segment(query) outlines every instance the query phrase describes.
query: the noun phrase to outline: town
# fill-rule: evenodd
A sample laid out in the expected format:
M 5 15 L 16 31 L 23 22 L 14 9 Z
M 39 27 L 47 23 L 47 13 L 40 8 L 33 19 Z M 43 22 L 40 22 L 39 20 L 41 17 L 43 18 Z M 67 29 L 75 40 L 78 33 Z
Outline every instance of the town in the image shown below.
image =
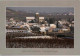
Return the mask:
M 46 14 L 49 16 L 44 16 L 39 13 L 39 12 L 35 12 L 33 16 L 26 16 L 25 19 L 26 21 L 19 20 L 15 20 L 15 17 L 11 17 L 8 19 L 6 19 L 6 40 L 7 40 L 6 42 L 7 46 L 5 47 L 11 48 L 16 47 L 15 48 L 23 47 L 28 48 L 26 47 L 33 48 L 37 48 L 41 47 L 39 48 L 43 47 L 42 48 L 46 47 L 49 48 L 54 48 L 52 47 L 57 48 L 55 47 L 60 48 L 58 47 L 63 48 L 65 47 L 66 49 L 67 47 L 72 48 L 74 47 L 74 17 L 73 19 L 74 14 L 70 12 L 71 13 L 65 14 L 67 13 L 63 14 L 58 14 L 54 15 L 49 13 L 50 14 Z M 54 44 L 56 45 L 56 43 L 58 44 L 57 46 L 54 46 Z M 25 43 L 24 45 L 20 43 Z M 12 47 L 11 47 L 12 43 L 13 45 Z M 50 44 L 49 45 L 49 46 L 46 45 Z M 67 18 L 70 17 L 72 18 Z M 64 15 L 65 17 L 63 17 Z M 66 19 L 64 18 L 66 17 Z M 55 44 L 54 42 L 56 42 Z M 14 41 L 14 44 L 13 43 Z M 43 43 L 45 44 L 42 44 Z M 29 44 L 31 45 L 28 45 Z
M 28 30 L 30 32 L 34 31 L 37 32 L 35 31 L 40 32 L 44 32 L 42 33 L 51 32 L 69 32 L 74 33 L 74 22 L 72 19 L 70 22 L 66 20 L 62 19 L 64 20 L 58 20 L 53 22 L 52 20 L 51 18 L 51 20 L 52 22 L 49 22 L 50 20 L 48 17 L 46 20 L 45 17 L 39 17 L 39 13 L 37 13 L 36 12 L 35 17 L 26 17 L 26 22 L 21 22 L 23 21 L 18 22 L 13 19 L 15 18 L 10 18 L 10 20 L 7 20 L 6 23 L 6 28 L 13 28 L 11 29 L 15 28 L 14 29 L 22 28 Z

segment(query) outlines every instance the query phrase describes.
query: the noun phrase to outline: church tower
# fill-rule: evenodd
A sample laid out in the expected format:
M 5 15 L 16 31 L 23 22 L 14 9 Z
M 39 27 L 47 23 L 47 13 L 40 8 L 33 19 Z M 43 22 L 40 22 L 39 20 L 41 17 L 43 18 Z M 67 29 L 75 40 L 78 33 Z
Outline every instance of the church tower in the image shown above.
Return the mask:
M 36 22 L 39 23 L 39 13 L 36 13 L 35 16 Z

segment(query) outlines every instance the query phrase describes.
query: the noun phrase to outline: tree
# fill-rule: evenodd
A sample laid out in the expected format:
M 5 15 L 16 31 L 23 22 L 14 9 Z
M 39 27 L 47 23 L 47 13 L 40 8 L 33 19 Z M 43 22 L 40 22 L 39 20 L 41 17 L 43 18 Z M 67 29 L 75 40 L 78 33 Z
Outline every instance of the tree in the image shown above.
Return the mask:
M 34 23 L 34 20 L 32 20 L 28 23 Z

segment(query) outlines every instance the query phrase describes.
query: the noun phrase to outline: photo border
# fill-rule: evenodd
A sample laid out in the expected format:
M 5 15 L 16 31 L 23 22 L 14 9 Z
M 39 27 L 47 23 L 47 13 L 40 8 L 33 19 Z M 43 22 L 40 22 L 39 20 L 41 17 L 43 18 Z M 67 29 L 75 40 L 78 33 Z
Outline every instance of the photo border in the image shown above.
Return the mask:
M 60 1 L 56 0 L 52 0 L 54 1 L 0 1 L 0 7 L 3 7 L 1 8 L 0 9 L 0 14 L 1 12 L 0 19 L 0 33 L 1 31 L 0 36 L 0 54 L 14 54 L 18 55 L 16 54 L 20 55 L 24 54 L 25 56 L 25 54 L 32 55 L 30 54 L 37 55 L 44 55 L 42 54 L 49 55 L 73 55 L 71 54 L 75 55 L 80 54 L 80 49 L 79 51 L 80 47 L 80 44 L 78 44 L 80 41 L 79 40 L 80 38 L 77 36 L 80 36 L 79 27 L 80 27 L 79 24 L 80 23 L 79 20 L 79 15 L 80 17 L 79 13 L 79 9 L 80 7 L 78 6 L 80 1 L 78 0 L 79 1 L 73 0 L 67 0 L 69 1 L 65 0 Z M 5 28 L 7 27 L 5 27 L 6 21 L 6 7 L 8 7 L 12 6 L 10 7 L 19 6 L 17 7 L 22 6 L 20 7 L 24 6 L 22 7 L 27 6 L 47 6 L 62 7 L 74 7 L 74 15 L 75 13 L 74 18 L 75 24 L 74 25 L 75 29 L 74 27 L 74 48 L 6 48 L 6 32 Z

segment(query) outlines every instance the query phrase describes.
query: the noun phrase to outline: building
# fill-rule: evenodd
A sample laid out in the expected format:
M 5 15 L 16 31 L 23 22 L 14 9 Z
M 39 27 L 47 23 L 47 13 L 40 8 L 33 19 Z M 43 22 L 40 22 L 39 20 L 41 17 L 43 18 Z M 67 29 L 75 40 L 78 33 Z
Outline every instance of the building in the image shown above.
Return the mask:
M 26 17 L 26 18 L 27 23 L 31 22 L 30 21 L 35 19 L 35 17 Z
M 33 22 L 33 23 L 37 23 L 39 24 L 44 21 L 44 17 L 41 17 L 39 16 L 39 13 L 37 13 L 35 14 L 35 17 L 26 17 L 26 21 L 27 21 L 27 23 L 32 23 Z M 34 21 L 34 22 L 33 22 Z
M 39 23 L 39 13 L 36 13 L 35 16 L 36 22 Z
M 44 17 L 39 17 L 39 22 L 40 22 L 44 21 Z

